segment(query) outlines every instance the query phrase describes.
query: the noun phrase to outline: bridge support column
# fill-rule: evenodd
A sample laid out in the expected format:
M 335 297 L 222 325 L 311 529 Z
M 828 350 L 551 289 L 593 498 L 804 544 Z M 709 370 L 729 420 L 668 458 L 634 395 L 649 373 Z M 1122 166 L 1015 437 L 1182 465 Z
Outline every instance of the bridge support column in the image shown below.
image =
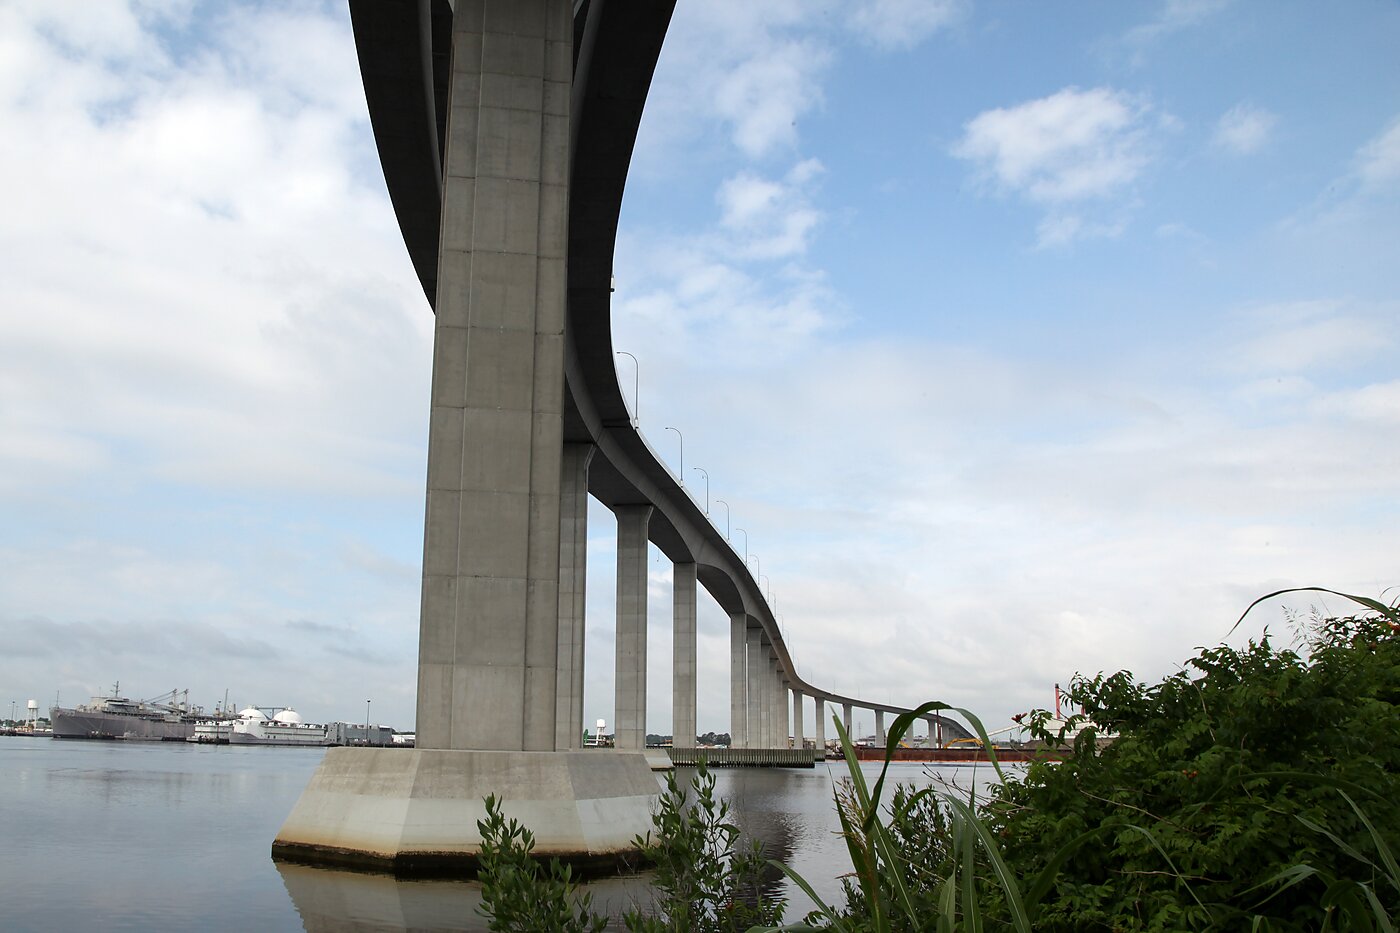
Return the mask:
M 770 704 L 770 731 L 769 748 L 783 748 L 787 747 L 786 734 L 786 726 L 785 693 L 776 656 L 770 654 L 769 661 L 768 697 Z
M 737 748 L 749 747 L 747 727 L 746 678 L 747 667 L 746 660 L 747 651 L 746 640 L 747 619 L 743 612 L 730 613 L 730 724 L 731 746 Z
M 778 742 L 778 748 L 788 748 L 791 742 L 790 719 L 789 693 L 783 678 L 781 668 L 778 672 L 778 686 L 775 699 L 779 713 L 778 718 L 779 725 Z
M 696 628 L 697 606 L 697 566 L 693 561 L 673 565 L 673 748 L 695 748 L 697 736 L 696 708 L 697 702 L 697 632 Z
M 843 725 L 848 737 L 854 742 L 857 738 L 852 731 L 852 706 L 849 704 L 843 704 Z
M 645 749 L 647 680 L 647 609 L 648 527 L 653 507 L 649 505 L 627 505 L 614 508 L 617 519 L 616 627 L 615 740 L 617 750 L 639 750 Z
M 559 593 L 559 634 L 557 655 L 556 720 L 555 747 L 560 750 L 582 748 L 583 708 L 588 494 L 587 489 L 588 465 L 596 449 L 593 444 L 564 444 L 561 476 L 561 515 Z
M 747 673 L 747 732 L 748 748 L 764 748 L 766 741 L 766 718 L 764 714 L 763 687 L 766 675 L 766 652 L 763 646 L 761 629 L 748 627 L 746 619 Z
M 803 711 L 802 707 L 803 695 L 800 691 L 792 689 L 792 744 L 795 749 L 800 749 L 804 747 Z
M 815 746 L 819 757 L 824 756 L 826 747 L 825 712 L 825 702 L 823 697 L 814 697 L 814 732 Z
M 875 726 L 875 736 L 877 744 L 883 747 L 886 742 L 886 736 L 884 724 L 884 710 L 874 710 Z
M 330 748 L 273 844 L 273 856 L 313 861 L 338 861 L 400 871 L 456 869 L 476 859 L 484 795 L 504 797 L 506 811 L 536 832 L 537 853 L 596 863 L 634 851 L 633 836 L 647 831 L 657 785 L 642 755 L 555 751 L 559 744 L 560 607 L 564 383 L 574 5 L 568 0 L 458 0 L 452 23 L 447 125 L 440 164 L 434 130 L 402 142 L 401 154 L 417 143 L 431 175 L 439 170 L 442 193 L 431 392 L 415 749 Z M 418 4 L 365 4 L 351 8 L 358 39 L 365 43 L 383 25 L 399 40 L 421 26 Z M 423 74 L 410 72 L 404 85 L 405 107 L 433 106 L 431 88 L 423 100 Z

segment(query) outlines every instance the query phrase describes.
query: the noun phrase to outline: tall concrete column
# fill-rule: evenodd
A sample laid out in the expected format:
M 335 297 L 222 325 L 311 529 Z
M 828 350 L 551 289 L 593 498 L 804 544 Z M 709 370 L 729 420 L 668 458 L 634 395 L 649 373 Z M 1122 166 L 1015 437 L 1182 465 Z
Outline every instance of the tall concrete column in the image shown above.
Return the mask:
M 792 689 L 792 739 L 793 747 L 799 749 L 804 747 L 803 711 L 802 707 L 803 695 L 800 691 Z
M 697 734 L 696 710 L 697 698 L 696 663 L 697 647 L 697 566 L 693 561 L 673 564 L 673 746 L 680 748 L 695 748 Z
M 616 749 L 639 750 L 645 748 L 647 680 L 647 606 L 648 526 L 653 507 L 649 505 L 626 505 L 613 508 L 617 518 L 616 631 L 615 735 Z
M 766 673 L 766 652 L 763 647 L 761 630 L 754 628 L 746 628 L 747 664 L 747 723 L 746 734 L 749 748 L 764 748 L 766 742 L 763 691 Z
M 886 744 L 886 735 L 884 725 L 884 710 L 874 710 L 875 724 L 875 737 L 878 744 L 882 747 Z
M 417 738 L 420 749 L 554 750 L 556 712 L 565 301 L 570 129 L 567 111 L 551 113 L 546 103 L 556 86 L 567 98 L 570 76 L 545 67 L 551 41 L 571 44 L 569 25 L 536 1 L 519 14 L 494 0 L 487 16 L 479 6 L 455 19 L 432 374 L 418 689 Z M 541 36 L 520 37 L 520 19 L 532 19 Z M 513 44 L 532 50 L 526 57 L 495 54 Z
M 781 667 L 778 671 L 777 689 L 775 699 L 779 713 L 778 748 L 787 748 L 791 744 L 789 694 Z
M 769 748 L 786 748 L 786 714 L 785 693 L 776 656 L 769 654 L 769 676 L 767 682 L 768 690 L 767 694 L 770 705 L 770 731 Z
M 825 712 L 825 702 L 823 697 L 814 697 L 814 732 L 815 746 L 819 756 L 824 755 L 826 747 Z
M 849 704 L 843 704 L 843 726 L 849 738 L 854 742 L 857 737 L 852 733 L 852 706 Z
M 556 690 L 556 749 L 582 748 L 584 669 L 588 492 L 587 487 L 588 465 L 596 449 L 593 444 L 564 444 L 561 476 L 559 614 Z
M 483 797 L 493 794 L 534 829 L 538 852 L 595 862 L 634 850 L 634 838 L 648 829 L 658 786 L 643 755 L 567 749 L 578 719 L 558 692 L 575 690 L 573 643 L 561 657 L 561 620 L 569 640 L 582 594 L 582 563 L 571 551 L 583 529 L 567 521 L 584 495 L 577 461 L 564 471 L 563 419 L 574 9 L 571 0 L 456 0 L 451 22 L 445 137 L 438 139 L 433 67 L 429 4 L 352 3 L 350 13 L 358 46 L 378 49 L 364 80 L 395 92 L 378 95 L 380 117 L 397 107 L 400 118 L 374 121 L 379 149 L 402 168 L 417 155 L 421 183 L 441 187 L 419 653 L 416 749 L 330 748 L 273 842 L 273 857 L 307 861 L 353 861 L 378 868 L 462 872 L 479 855 Z
M 747 672 L 746 658 L 747 654 L 746 638 L 747 618 L 743 612 L 730 613 L 730 734 L 732 747 L 739 748 L 749 747 L 747 728 L 746 680 Z

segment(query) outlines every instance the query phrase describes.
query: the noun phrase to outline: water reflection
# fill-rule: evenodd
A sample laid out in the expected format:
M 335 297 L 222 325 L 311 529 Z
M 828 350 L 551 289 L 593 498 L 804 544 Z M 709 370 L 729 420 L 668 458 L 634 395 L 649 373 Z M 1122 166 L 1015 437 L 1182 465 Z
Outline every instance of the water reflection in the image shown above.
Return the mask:
M 385 931 L 415 931 L 419 933 L 437 933 L 441 931 L 487 931 L 488 920 L 480 914 L 481 887 L 477 882 L 442 880 L 402 880 L 391 876 L 321 868 L 279 862 L 275 864 L 307 933 L 381 933 Z M 651 890 L 646 874 L 593 881 L 587 886 L 592 898 L 592 909 L 615 917 L 637 904 L 650 904 Z
M 768 857 L 788 864 L 808 879 L 826 900 L 840 898 L 840 875 L 850 869 L 833 802 L 833 786 L 846 775 L 843 764 L 809 770 L 739 769 L 716 771 L 716 797 L 730 801 L 733 818 L 747 838 L 759 838 Z M 342 931 L 459 931 L 488 929 L 487 920 L 480 914 L 481 886 L 473 881 L 405 880 L 389 876 L 279 863 L 275 865 L 307 933 Z M 617 917 L 628 908 L 653 902 L 647 873 L 589 882 L 594 909 Z M 915 764 L 893 765 L 889 782 L 914 785 L 940 784 L 952 788 L 983 787 L 995 778 L 990 768 L 927 767 Z M 788 922 L 796 921 L 815 906 L 774 867 L 765 872 L 763 889 L 767 896 L 789 898 Z M 694 773 L 682 768 L 676 777 L 687 784 Z M 872 781 L 879 766 L 867 768 Z

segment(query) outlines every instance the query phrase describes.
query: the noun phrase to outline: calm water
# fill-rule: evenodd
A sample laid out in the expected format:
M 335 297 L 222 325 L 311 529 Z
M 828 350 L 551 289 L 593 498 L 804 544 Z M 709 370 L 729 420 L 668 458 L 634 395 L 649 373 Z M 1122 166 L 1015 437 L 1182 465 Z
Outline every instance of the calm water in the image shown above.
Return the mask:
M 202 931 L 461 930 L 486 928 L 476 913 L 480 887 L 471 882 L 399 881 L 387 877 L 275 864 L 269 855 L 271 841 L 322 757 L 322 750 L 198 746 L 173 743 L 94 742 L 2 737 L 0 745 L 0 927 L 7 931 Z M 717 770 L 718 792 L 732 800 L 741 823 L 765 842 L 769 852 L 801 872 L 829 899 L 840 891 L 836 876 L 849 868 L 831 801 L 832 783 L 844 774 L 844 766 L 834 762 L 814 770 Z M 891 769 L 898 780 L 923 785 L 935 780 L 979 784 L 991 776 L 988 768 L 900 765 Z M 646 897 L 645 880 L 633 877 L 592 884 L 595 903 L 619 909 Z M 788 917 L 796 920 L 804 906 L 793 904 Z

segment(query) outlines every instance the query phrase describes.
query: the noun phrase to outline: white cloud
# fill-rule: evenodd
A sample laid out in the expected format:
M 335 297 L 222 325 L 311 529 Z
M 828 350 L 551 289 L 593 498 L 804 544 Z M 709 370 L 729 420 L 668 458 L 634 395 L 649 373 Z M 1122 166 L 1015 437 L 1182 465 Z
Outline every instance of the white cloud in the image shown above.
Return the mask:
M 1266 145 L 1277 121 L 1277 117 L 1269 111 L 1242 103 L 1232 108 L 1219 118 L 1213 138 L 1214 145 L 1231 153 L 1239 155 L 1254 154 Z
M 956 22 L 966 14 L 967 8 L 963 0 L 869 0 L 863 3 L 849 7 L 852 27 L 866 40 L 882 49 L 911 49 L 939 30 Z
M 1350 420 L 1376 422 L 1382 425 L 1400 425 L 1400 381 L 1390 381 L 1365 386 L 1358 389 L 1331 393 L 1317 401 L 1316 409 L 1320 415 L 1339 416 Z
M 966 123 L 963 136 L 953 149 L 953 155 L 969 161 L 1001 187 L 1042 203 L 1056 203 L 1106 197 L 1117 193 L 1137 178 L 1148 161 L 1144 136 L 1145 107 L 1126 94 L 1102 87 L 1084 91 L 1071 87 L 1044 98 L 1009 107 L 985 111 Z
M 985 111 L 966 123 L 963 134 L 951 154 L 972 164 L 978 178 L 1002 191 L 1024 197 L 1048 210 L 1038 229 L 1038 247 L 1059 247 L 1086 237 L 1111 237 L 1119 235 L 1127 224 L 1121 217 L 1090 217 L 1083 206 L 1087 202 L 1109 202 L 1130 187 L 1149 163 L 1147 106 L 1129 95 L 1106 88 L 1086 90 L 1070 87 L 1047 97 L 1004 108 Z
M 796 148 L 801 117 L 822 103 L 821 80 L 835 58 L 830 43 L 822 34 L 821 19 L 810 5 L 793 0 L 759 3 L 724 1 L 677 5 L 649 95 L 639 147 L 642 158 L 667 159 L 660 150 L 684 151 L 698 143 L 709 145 L 717 126 L 739 153 L 750 159 L 761 159 Z
M 1397 118 L 1379 135 L 1358 150 L 1356 172 L 1364 187 L 1375 189 L 1392 186 L 1400 181 L 1400 118 Z
M 1174 33 L 1200 24 L 1219 13 L 1230 4 L 1231 0 L 1165 0 L 1158 14 L 1148 22 L 1132 28 L 1123 38 L 1126 43 L 1139 49 L 1158 41 Z
M 1336 301 L 1319 300 L 1266 305 L 1251 309 L 1241 317 L 1248 326 L 1249 334 L 1232 353 L 1232 366 L 1245 371 L 1294 374 L 1352 364 L 1386 351 L 1395 341 L 1395 324 L 1386 325 L 1380 315 L 1359 313 Z
M 773 181 L 746 171 L 725 179 L 716 194 L 722 212 L 721 225 L 740 238 L 740 255 L 754 259 L 779 259 L 797 256 L 805 252 L 809 240 L 821 217 L 808 196 L 807 187 L 822 170 L 818 160 L 811 159 L 798 163 L 781 180 Z

